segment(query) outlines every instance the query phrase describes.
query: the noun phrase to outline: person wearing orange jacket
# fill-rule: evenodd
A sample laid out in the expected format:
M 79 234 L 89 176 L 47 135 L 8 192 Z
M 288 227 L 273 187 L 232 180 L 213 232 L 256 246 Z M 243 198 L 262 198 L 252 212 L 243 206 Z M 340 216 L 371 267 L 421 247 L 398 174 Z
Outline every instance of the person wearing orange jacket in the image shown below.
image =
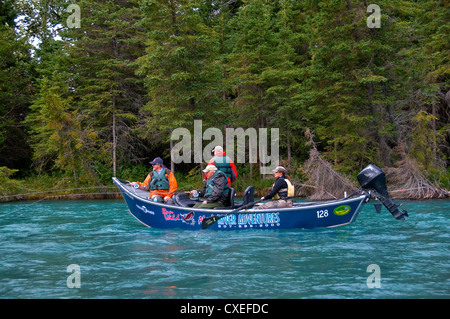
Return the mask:
M 146 178 L 143 183 L 137 182 L 130 183 L 132 186 L 136 187 L 137 184 L 141 190 L 150 190 L 149 199 L 160 202 L 164 201 L 164 202 L 169 204 L 173 204 L 172 198 L 177 188 L 177 182 L 175 177 L 171 170 L 166 167 L 163 163 L 163 161 L 159 156 L 149 163 L 152 165 L 153 171 L 148 174 Z
M 221 146 L 216 146 L 212 151 L 214 155 L 214 156 L 208 163 L 208 165 L 213 165 L 217 167 L 217 169 L 223 172 L 227 178 L 228 182 L 228 186 L 231 187 L 231 183 L 232 183 L 236 180 L 237 176 L 237 172 L 236 167 L 234 163 L 229 156 L 228 157 Z

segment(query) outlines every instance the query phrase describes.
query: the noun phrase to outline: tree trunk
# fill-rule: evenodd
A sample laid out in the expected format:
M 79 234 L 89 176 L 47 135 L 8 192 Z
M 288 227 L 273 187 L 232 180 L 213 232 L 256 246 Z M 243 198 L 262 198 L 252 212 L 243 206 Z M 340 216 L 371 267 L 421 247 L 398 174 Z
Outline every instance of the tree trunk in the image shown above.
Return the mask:
M 170 168 L 173 174 L 174 172 L 175 174 L 175 163 L 173 162 L 172 155 L 173 144 L 173 140 L 171 138 L 170 143 L 170 154 L 171 154 L 170 158 L 171 164 L 170 163 Z
M 288 166 L 290 166 L 291 162 L 291 145 L 289 136 L 287 136 L 287 150 L 288 162 Z
M 379 156 L 382 161 L 384 166 L 391 167 L 392 165 L 390 158 L 390 149 L 386 141 L 386 137 L 382 134 L 380 134 L 378 129 L 375 133 L 376 137 L 378 141 L 379 149 Z M 375 117 L 379 116 L 379 122 L 373 122 L 374 126 L 379 128 L 383 127 L 383 120 L 381 112 L 379 107 L 372 102 L 372 98 L 374 93 L 374 89 L 373 84 L 368 84 L 367 87 L 368 100 L 372 113 Z
M 113 176 L 116 177 L 116 151 L 117 145 L 116 126 L 115 107 L 115 97 L 113 97 L 113 108 L 114 106 L 112 117 L 112 136 L 113 140 L 112 151 L 112 160 L 113 172 Z

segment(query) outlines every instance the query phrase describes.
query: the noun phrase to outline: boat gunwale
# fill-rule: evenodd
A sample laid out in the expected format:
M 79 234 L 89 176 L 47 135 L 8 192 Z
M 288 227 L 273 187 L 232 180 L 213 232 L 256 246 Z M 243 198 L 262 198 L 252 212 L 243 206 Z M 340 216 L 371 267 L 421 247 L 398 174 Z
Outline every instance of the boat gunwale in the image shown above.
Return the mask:
M 340 203 L 344 204 L 348 202 L 353 202 L 359 200 L 360 202 L 355 212 L 359 212 L 361 206 L 369 197 L 371 195 L 365 192 L 358 196 L 352 197 L 349 196 L 341 199 L 337 199 L 326 201 L 298 203 L 299 204 L 291 207 L 279 208 L 279 212 L 291 212 L 298 211 L 300 212 L 305 209 L 309 209 L 317 207 L 322 207 L 334 205 Z M 148 198 L 144 198 L 126 188 L 116 177 L 113 177 L 114 183 L 129 196 L 136 199 L 152 205 L 158 206 L 162 208 L 170 208 L 174 207 L 181 210 L 210 213 L 217 215 L 226 214 L 231 212 L 236 209 L 229 208 L 211 209 L 188 207 L 166 204 L 152 201 Z M 273 211 L 273 208 L 261 209 L 256 209 L 252 208 L 236 212 L 235 214 L 254 212 L 263 213 L 269 211 Z M 353 216 L 352 221 L 353 221 L 355 216 Z

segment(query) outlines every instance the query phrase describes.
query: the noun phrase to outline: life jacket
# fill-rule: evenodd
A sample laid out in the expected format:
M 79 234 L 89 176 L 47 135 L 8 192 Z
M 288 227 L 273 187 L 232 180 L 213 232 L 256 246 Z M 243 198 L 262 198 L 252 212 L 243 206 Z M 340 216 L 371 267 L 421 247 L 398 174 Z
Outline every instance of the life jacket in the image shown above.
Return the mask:
M 231 178 L 232 174 L 232 169 L 230 161 L 228 156 L 214 156 L 213 158 L 214 164 L 217 168 L 219 170 L 223 172 L 227 178 L 227 179 Z
M 153 170 L 150 185 L 150 190 L 169 190 L 170 187 L 169 182 L 168 176 L 170 172 L 170 170 L 163 168 L 158 172 Z
M 294 187 L 293 185 L 288 178 L 284 178 L 284 180 L 286 183 L 287 184 L 287 188 L 283 188 L 279 190 L 277 194 L 273 197 L 275 200 L 282 199 L 284 200 L 293 198 L 294 196 Z M 274 183 L 273 186 L 275 185 Z
M 214 186 L 214 181 L 215 177 L 221 174 L 225 175 L 222 171 L 216 170 L 215 174 L 209 179 L 206 182 L 206 184 L 205 197 L 209 197 L 212 193 Z M 225 183 L 223 193 L 224 195 L 228 195 L 229 189 L 228 183 Z

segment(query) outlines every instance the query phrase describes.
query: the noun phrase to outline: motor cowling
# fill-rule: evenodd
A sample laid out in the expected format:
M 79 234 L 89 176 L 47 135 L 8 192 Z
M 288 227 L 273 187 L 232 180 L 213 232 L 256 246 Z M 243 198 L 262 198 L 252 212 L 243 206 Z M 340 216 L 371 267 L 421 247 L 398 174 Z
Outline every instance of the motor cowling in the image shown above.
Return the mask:
M 359 183 L 364 190 L 373 190 L 377 193 L 377 197 L 381 200 L 383 204 L 396 219 L 401 220 L 405 220 L 405 216 L 408 216 L 406 209 L 401 211 L 398 209 L 400 205 L 395 204 L 390 197 L 387 190 L 386 183 L 386 179 L 384 171 L 375 165 L 374 164 L 370 164 L 359 173 L 357 177 Z

